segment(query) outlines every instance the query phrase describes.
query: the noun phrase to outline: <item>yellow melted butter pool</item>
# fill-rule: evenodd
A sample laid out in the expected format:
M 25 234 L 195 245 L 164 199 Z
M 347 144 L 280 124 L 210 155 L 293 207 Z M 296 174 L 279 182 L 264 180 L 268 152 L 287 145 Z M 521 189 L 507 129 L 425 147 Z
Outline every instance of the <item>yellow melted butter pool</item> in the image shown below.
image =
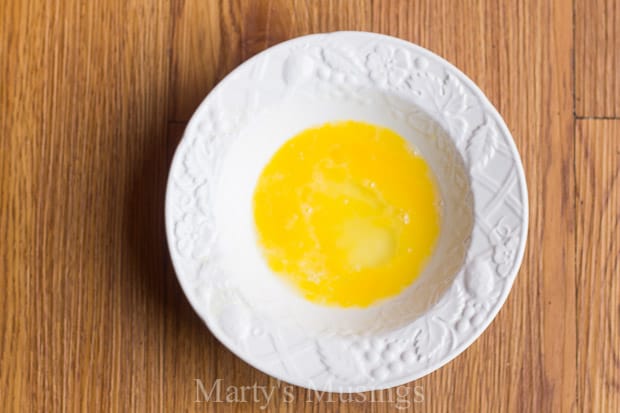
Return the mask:
M 390 129 L 358 121 L 342 121 L 304 130 L 286 142 L 274 155 L 261 173 L 254 192 L 253 207 L 258 243 L 271 270 L 293 285 L 306 299 L 321 304 L 346 307 L 366 307 L 381 299 L 396 295 L 415 280 L 432 254 L 440 231 L 440 203 L 435 177 L 426 161 L 416 153 L 402 137 Z

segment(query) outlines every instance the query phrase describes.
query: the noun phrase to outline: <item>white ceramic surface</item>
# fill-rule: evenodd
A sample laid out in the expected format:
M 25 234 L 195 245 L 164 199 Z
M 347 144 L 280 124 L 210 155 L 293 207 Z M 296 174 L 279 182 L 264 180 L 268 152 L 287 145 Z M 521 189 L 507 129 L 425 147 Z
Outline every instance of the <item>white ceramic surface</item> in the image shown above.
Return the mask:
M 166 227 L 172 260 L 180 283 L 192 306 L 219 340 L 241 358 L 261 370 L 284 381 L 312 389 L 347 392 L 381 389 L 408 382 L 435 370 L 463 351 L 490 323 L 506 299 L 523 256 L 528 219 L 526 183 L 518 153 L 503 120 L 479 89 L 462 72 L 432 53 L 408 42 L 378 34 L 358 32 L 338 32 L 300 37 L 272 47 L 242 64 L 219 84 L 202 103 L 190 121 L 171 165 L 166 198 Z M 268 270 L 256 243 L 251 204 L 253 188 L 264 165 L 283 142 L 305 128 L 329 121 L 355 119 L 386 126 L 404 136 L 427 160 L 436 175 L 443 202 L 442 229 L 436 251 L 419 279 L 401 294 L 365 309 L 345 309 L 319 306 L 305 300 Z

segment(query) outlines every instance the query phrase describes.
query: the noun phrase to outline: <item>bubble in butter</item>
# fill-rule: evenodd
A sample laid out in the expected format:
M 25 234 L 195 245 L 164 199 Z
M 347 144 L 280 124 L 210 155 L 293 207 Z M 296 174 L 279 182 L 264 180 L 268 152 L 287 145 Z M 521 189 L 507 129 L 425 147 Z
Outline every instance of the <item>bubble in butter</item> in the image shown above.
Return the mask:
M 433 174 L 425 160 L 415 152 L 403 138 L 389 129 L 357 121 L 343 121 L 305 130 L 287 141 L 275 154 L 262 171 L 254 192 L 253 207 L 257 236 L 263 255 L 272 271 L 289 281 L 306 299 L 319 304 L 346 307 L 366 307 L 381 299 L 396 295 L 414 281 L 433 252 L 440 230 L 439 197 Z

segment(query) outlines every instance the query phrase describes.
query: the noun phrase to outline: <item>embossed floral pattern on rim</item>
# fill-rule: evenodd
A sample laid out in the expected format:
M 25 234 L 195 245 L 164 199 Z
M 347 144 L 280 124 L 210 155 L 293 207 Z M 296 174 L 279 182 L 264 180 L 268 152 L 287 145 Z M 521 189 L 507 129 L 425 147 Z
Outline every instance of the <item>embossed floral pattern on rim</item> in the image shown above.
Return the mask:
M 490 324 L 506 299 L 517 273 L 524 253 L 528 220 L 527 188 L 521 162 L 513 140 L 501 116 L 475 84 L 455 67 L 430 51 L 400 39 L 368 32 L 336 32 L 304 36 L 281 43 L 249 59 L 227 76 L 206 98 L 194 114 L 176 151 L 170 171 L 166 197 L 166 231 L 173 264 L 180 283 L 192 306 L 219 340 L 242 359 L 265 373 L 302 387 L 332 391 L 363 391 L 387 388 L 417 379 L 441 367 L 466 349 Z M 251 75 L 263 60 L 275 53 L 286 52 L 295 57 L 285 59 L 278 79 L 285 87 L 311 74 L 299 69 L 298 59 L 318 59 L 315 76 L 335 78 L 339 86 L 348 82 L 366 82 L 370 85 L 410 94 L 424 105 L 432 101 L 428 108 L 455 143 L 469 170 L 472 190 L 482 188 L 492 193 L 491 201 L 475 207 L 475 220 L 482 235 L 471 240 L 483 253 L 469 256 L 451 285 L 435 306 L 411 325 L 380 338 L 348 337 L 335 340 L 331 337 L 310 338 L 295 348 L 282 348 L 281 331 L 267 331 L 275 345 L 269 363 L 248 353 L 242 345 L 228 337 L 210 316 L 201 291 L 211 288 L 204 279 L 209 277 L 202 264 L 214 240 L 213 221 L 208 207 L 211 177 L 217 173 L 217 160 L 212 151 L 235 136 L 234 125 L 243 122 L 234 114 L 225 115 L 213 109 L 222 85 Z M 310 376 L 290 373 L 297 357 L 307 357 L 307 352 L 313 352 L 321 369 Z M 492 159 L 500 155 L 511 165 L 502 182 L 495 182 Z M 319 58 L 299 55 L 300 46 L 315 45 L 320 49 Z M 190 158 L 200 155 L 209 161 L 210 169 L 198 166 Z M 352 39 L 372 45 L 362 52 L 349 45 Z M 503 209 L 517 218 L 517 224 L 507 224 L 502 214 Z M 490 211 L 500 218 L 488 224 L 485 214 Z M 282 368 L 273 363 L 273 359 L 281 362 Z

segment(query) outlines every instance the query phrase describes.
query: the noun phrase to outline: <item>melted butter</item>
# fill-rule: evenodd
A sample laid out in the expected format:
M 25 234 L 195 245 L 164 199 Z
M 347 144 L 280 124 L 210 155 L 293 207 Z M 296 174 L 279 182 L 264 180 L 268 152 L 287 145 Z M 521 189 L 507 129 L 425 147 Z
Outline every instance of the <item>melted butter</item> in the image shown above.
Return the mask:
M 287 141 L 274 155 L 260 175 L 254 194 L 254 216 L 259 245 L 270 268 L 292 285 L 309 300 L 326 305 L 366 307 L 381 299 L 398 294 L 417 278 L 434 249 L 440 230 L 439 199 L 434 177 L 426 161 L 414 152 L 404 139 L 389 129 L 357 121 L 343 121 L 305 130 Z

